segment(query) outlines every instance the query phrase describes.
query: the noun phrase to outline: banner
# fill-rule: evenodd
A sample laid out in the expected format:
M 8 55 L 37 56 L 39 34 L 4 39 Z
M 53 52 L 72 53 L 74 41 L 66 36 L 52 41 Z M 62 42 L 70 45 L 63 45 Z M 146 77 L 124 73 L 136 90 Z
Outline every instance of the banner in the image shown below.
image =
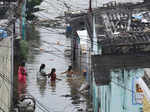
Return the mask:
M 132 87 L 132 104 L 134 105 L 141 104 L 142 106 L 142 103 L 144 96 L 143 90 L 141 88 L 138 82 L 138 78 L 133 78 Z

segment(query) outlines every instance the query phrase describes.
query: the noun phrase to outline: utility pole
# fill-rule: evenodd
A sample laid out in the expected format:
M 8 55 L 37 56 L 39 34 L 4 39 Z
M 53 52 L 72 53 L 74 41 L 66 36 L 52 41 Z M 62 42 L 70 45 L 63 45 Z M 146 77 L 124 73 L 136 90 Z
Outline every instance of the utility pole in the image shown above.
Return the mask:
M 93 16 L 93 51 L 94 55 L 98 54 L 98 46 L 97 42 L 96 29 L 96 22 L 95 24 L 96 19 L 94 13 Z
M 92 47 L 93 45 L 92 49 L 94 54 L 98 54 L 98 50 L 97 39 L 95 25 L 95 21 L 96 19 L 94 13 L 92 13 L 92 22 L 93 26 L 92 24 L 93 28 L 93 43 Z M 92 10 L 92 0 L 89 0 L 89 11 L 91 14 Z
M 92 12 L 92 0 L 89 0 L 89 12 Z
M 11 83 L 15 83 L 13 82 L 14 78 L 13 75 L 14 77 L 14 46 L 15 32 L 15 17 L 13 16 L 12 20 L 13 18 L 12 22 L 13 20 L 13 26 L 11 27 L 13 27 L 12 31 L 13 33 L 11 39 Z M 13 88 L 14 88 L 12 84 L 11 86 L 11 92 L 12 90 L 11 95 L 11 102 L 12 100 L 11 105 L 11 110 L 13 107 Z

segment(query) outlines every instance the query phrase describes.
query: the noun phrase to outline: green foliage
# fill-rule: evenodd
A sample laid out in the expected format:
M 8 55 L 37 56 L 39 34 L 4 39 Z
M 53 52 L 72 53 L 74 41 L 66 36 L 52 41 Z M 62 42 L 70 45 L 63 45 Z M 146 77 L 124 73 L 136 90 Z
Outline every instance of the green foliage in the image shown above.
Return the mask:
M 20 57 L 25 60 L 27 59 L 28 51 L 28 44 L 26 40 L 20 40 Z
M 28 0 L 26 7 L 26 12 L 27 16 L 26 17 L 27 20 L 31 20 L 36 19 L 36 16 L 32 13 L 39 11 L 39 8 L 35 8 L 35 6 L 37 6 L 41 4 L 43 0 Z
M 35 40 L 37 40 L 36 43 L 38 42 L 39 45 L 39 43 L 40 39 L 39 41 L 40 35 L 40 34 L 38 30 L 36 28 L 34 24 L 27 24 L 26 27 L 26 38 L 28 42 L 32 41 L 31 42 Z

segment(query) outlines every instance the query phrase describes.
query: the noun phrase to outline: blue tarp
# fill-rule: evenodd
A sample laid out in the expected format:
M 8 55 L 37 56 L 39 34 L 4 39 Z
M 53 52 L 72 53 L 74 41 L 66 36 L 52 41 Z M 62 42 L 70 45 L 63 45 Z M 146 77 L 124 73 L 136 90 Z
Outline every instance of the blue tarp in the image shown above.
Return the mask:
M 8 37 L 7 32 L 5 30 L 1 29 L 0 30 L 0 38 L 4 38 Z
M 71 26 L 67 26 L 66 28 L 67 32 L 70 32 L 72 30 Z
M 136 16 L 132 16 L 136 19 L 142 20 L 141 19 L 144 17 L 141 15 L 134 15 Z

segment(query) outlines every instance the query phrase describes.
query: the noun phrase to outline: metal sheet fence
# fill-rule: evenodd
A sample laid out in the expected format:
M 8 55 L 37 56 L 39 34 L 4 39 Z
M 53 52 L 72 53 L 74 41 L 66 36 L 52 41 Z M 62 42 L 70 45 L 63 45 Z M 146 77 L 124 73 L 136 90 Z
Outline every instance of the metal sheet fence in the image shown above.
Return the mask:
M 11 74 L 11 39 L 9 38 L 7 38 L 0 41 L 0 111 L 9 112 L 10 110 L 11 94 L 11 83 L 8 81 L 12 81 Z

